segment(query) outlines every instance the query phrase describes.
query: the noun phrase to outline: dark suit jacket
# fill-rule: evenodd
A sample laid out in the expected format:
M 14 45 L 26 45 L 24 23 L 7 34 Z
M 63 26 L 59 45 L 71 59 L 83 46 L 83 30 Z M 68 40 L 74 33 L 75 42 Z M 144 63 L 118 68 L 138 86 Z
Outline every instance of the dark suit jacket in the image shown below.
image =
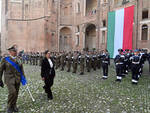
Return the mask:
M 47 58 L 46 57 L 42 60 L 41 69 L 41 77 L 44 78 L 42 77 L 47 78 L 54 78 L 55 76 L 54 62 L 52 59 L 53 58 L 50 58 L 53 64 L 53 67 L 51 68 Z

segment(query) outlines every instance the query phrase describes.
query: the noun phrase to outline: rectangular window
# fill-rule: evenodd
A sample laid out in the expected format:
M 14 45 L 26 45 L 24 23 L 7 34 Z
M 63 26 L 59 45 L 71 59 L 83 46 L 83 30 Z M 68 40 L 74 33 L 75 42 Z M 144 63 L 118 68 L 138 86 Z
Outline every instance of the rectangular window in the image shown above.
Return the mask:
M 123 0 L 122 3 L 123 5 L 129 2 L 129 0 Z
M 142 19 L 148 19 L 148 10 L 143 10 L 142 13 Z
M 102 44 L 106 43 L 105 42 L 105 31 L 102 31 Z
M 103 22 L 103 27 L 106 27 L 106 20 L 101 21 Z
M 77 28 L 77 32 L 80 32 L 80 28 L 78 24 Z
M 76 46 L 79 46 L 79 42 L 80 38 L 79 40 L 79 35 L 77 35 L 76 40 Z

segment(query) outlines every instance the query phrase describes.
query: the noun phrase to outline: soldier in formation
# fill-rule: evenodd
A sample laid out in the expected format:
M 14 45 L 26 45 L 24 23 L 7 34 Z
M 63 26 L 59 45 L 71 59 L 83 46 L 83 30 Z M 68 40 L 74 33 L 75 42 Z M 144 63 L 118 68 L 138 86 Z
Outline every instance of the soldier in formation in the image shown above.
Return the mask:
M 103 77 L 101 78 L 106 79 L 108 78 L 108 65 L 110 65 L 110 58 L 109 54 L 107 50 L 104 50 L 100 58 L 101 58 L 103 71 Z

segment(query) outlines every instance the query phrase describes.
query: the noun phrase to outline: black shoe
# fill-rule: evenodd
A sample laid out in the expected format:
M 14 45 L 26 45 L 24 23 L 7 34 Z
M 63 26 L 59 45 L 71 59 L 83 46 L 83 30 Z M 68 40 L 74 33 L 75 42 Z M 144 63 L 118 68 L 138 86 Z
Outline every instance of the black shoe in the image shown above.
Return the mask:
M 43 88 L 45 92 L 46 93 L 47 93 L 46 88 L 44 85 Z
M 122 77 L 125 78 L 127 76 L 124 74 L 122 74 Z
M 137 85 L 137 83 L 133 82 L 132 83 L 133 85 Z
M 13 110 L 15 112 L 19 112 L 19 109 L 16 107 L 14 107 Z
M 48 95 L 48 100 L 52 100 L 53 99 L 53 95 Z
M 121 80 L 119 79 L 117 79 L 114 81 L 121 82 Z
M 108 78 L 103 77 L 100 79 L 106 80 Z
M 14 112 L 13 108 L 8 108 L 7 111 L 7 113 L 13 113 Z
M 83 73 L 83 72 L 79 74 L 81 75 L 85 74 Z

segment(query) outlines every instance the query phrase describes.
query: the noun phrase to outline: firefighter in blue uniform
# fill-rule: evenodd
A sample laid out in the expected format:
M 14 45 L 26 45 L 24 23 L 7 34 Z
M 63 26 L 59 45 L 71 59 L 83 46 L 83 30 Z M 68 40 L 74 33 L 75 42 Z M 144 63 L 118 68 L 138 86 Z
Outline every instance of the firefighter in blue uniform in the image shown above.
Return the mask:
M 131 62 L 131 66 L 132 76 L 132 84 L 137 84 L 139 79 L 140 70 L 141 66 L 140 61 L 141 63 L 141 56 L 139 54 L 139 50 L 137 49 L 135 50 L 134 51 L 134 55 L 130 58 Z
M 125 52 L 124 56 L 125 54 L 124 67 L 124 74 L 128 74 L 128 71 L 130 63 L 129 58 L 130 60 L 131 54 L 129 53 L 129 49 L 126 49 Z
M 123 54 L 123 50 L 122 49 L 118 49 L 119 54 L 117 55 L 116 56 L 114 60 L 116 68 L 117 79 L 115 80 L 121 82 L 123 76 L 123 72 L 124 68 L 123 70 L 124 66 L 124 62 L 125 56 Z

